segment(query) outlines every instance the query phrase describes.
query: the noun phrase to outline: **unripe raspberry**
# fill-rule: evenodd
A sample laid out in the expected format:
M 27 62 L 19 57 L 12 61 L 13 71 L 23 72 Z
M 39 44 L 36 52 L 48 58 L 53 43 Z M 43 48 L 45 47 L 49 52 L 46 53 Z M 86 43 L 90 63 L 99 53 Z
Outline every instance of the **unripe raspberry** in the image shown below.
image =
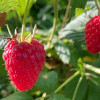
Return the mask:
M 99 53 L 100 51 L 100 16 L 96 16 L 92 18 L 86 23 L 85 32 L 85 38 L 88 51 L 90 51 L 92 53 Z

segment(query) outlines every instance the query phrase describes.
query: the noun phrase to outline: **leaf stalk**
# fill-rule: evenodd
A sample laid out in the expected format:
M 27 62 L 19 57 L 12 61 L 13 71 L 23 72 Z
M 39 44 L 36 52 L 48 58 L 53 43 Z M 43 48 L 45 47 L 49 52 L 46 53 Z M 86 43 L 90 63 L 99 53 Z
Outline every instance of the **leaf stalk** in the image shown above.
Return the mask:
M 58 2 L 58 0 L 54 0 L 54 15 L 53 28 L 52 32 L 49 39 L 51 41 L 48 41 L 47 48 L 48 50 L 50 48 L 51 42 L 53 38 L 55 31 L 57 22 L 58 10 L 57 6 Z

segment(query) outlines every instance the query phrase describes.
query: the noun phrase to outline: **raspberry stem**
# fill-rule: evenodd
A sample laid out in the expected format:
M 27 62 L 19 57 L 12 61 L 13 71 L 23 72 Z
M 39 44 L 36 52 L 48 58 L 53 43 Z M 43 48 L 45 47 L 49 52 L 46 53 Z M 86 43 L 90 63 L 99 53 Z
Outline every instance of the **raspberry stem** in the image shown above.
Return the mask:
M 97 2 L 97 0 L 94 0 L 97 8 L 98 10 L 98 15 L 100 15 L 100 8 Z
M 27 3 L 24 15 L 23 23 L 22 28 L 21 41 L 22 43 L 24 40 L 24 35 L 25 27 L 26 19 L 28 11 L 28 8 L 30 0 L 27 0 Z
M 62 30 L 67 22 L 68 15 L 69 13 L 71 0 L 67 0 L 69 1 L 67 7 L 64 20 L 63 19 L 63 24 L 62 24 L 61 28 Z
M 47 45 L 47 49 L 49 49 L 51 44 L 51 42 L 53 38 L 55 32 L 57 20 L 58 13 L 57 8 L 58 0 L 54 0 L 54 15 L 53 28 L 52 32 L 50 36 L 50 38 Z
M 100 9 L 99 4 L 98 6 L 97 0 L 94 0 L 96 5 L 97 9 Z
M 74 94 L 72 100 L 75 100 L 78 90 L 83 78 L 83 77 L 82 75 L 79 79 L 77 86 L 76 86 Z
M 75 75 L 73 75 L 69 78 L 57 88 L 54 92 L 55 93 L 59 92 L 62 88 L 72 80 L 81 73 L 79 72 L 81 71 L 77 71 L 77 72 L 73 74 Z

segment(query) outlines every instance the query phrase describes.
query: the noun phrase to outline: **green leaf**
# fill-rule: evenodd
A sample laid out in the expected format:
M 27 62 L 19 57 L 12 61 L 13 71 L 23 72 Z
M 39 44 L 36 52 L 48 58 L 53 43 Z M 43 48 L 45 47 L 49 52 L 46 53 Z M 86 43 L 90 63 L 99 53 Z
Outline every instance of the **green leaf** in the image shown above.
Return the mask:
M 79 76 L 75 78 L 65 86 L 65 93 L 66 97 L 71 98 L 73 97 L 73 94 L 77 85 L 79 78 Z M 87 82 L 85 77 L 84 77 L 80 85 L 76 96 L 76 100 L 83 100 L 83 99 L 85 96 L 87 89 Z
M 19 1 L 21 0 L 0 0 L 0 12 L 9 11 L 10 10 L 14 10 L 18 8 L 19 6 Z
M 1 51 L 0 49 L 0 91 L 3 87 L 4 88 L 8 85 L 9 81 L 8 80 L 7 71 L 5 69 L 3 58 L 2 59 L 3 50 Z
M 76 17 L 77 17 L 83 13 L 84 13 L 84 10 L 81 8 L 77 8 L 76 11 L 75 15 L 76 13 Z
M 100 100 L 100 94 L 99 96 L 100 90 L 100 85 L 98 86 L 94 85 L 96 84 L 90 83 L 89 88 L 88 99 L 86 100 Z
M 59 94 L 56 94 L 52 96 L 47 100 L 72 100 L 68 98 L 67 98 L 63 95 Z
M 58 76 L 56 72 L 52 71 L 50 72 L 42 72 L 39 77 L 38 81 L 36 82 L 36 86 L 40 91 L 48 93 L 51 93 L 56 89 L 58 81 Z
M 5 98 L 1 99 L 2 100 L 32 100 L 32 97 L 27 94 L 23 92 L 17 92 Z
M 69 5 L 71 5 L 71 9 L 69 13 L 69 17 L 68 22 L 70 21 L 72 16 L 73 16 L 74 13 L 76 8 L 83 8 L 84 9 L 87 2 L 87 0 L 71 0 L 71 4 Z
M 90 17 L 89 16 L 93 17 L 93 16 L 97 15 L 97 10 L 93 9 L 89 11 L 88 10 L 87 15 L 85 13 L 81 15 L 75 19 L 73 20 L 65 26 L 66 27 L 59 32 L 59 33 L 61 37 L 61 38 L 65 39 L 64 38 L 79 42 L 85 42 L 84 35 L 85 37 L 85 35 L 84 31 L 86 22 L 90 20 Z
M 4 47 L 7 42 L 8 41 L 1 38 L 0 41 L 0 49 L 2 49 Z
M 93 9 L 97 8 L 94 1 L 91 0 L 87 2 L 87 6 L 91 9 Z
M 71 0 L 71 4 L 70 5 L 75 8 L 84 8 L 88 0 L 83 0 L 85 1 L 81 0 Z
M 64 41 L 59 41 L 55 46 L 56 51 L 59 56 L 59 57 L 62 61 L 62 62 L 66 64 L 66 63 L 69 64 L 74 65 L 75 66 L 77 62 L 77 54 L 75 54 L 74 50 L 72 50 L 70 46 L 66 43 L 62 42 Z
M 24 14 L 26 5 L 27 4 L 27 0 L 0 0 L 0 12 L 2 12 L 12 10 L 17 10 L 17 11 L 20 16 Z M 36 0 L 30 0 L 29 9 L 30 9 L 33 4 L 34 2 L 35 4 Z
M 59 55 L 60 59 L 65 63 L 69 63 L 71 56 L 70 50 L 68 45 L 64 43 L 61 41 L 57 43 L 55 47 L 56 50 L 58 55 Z
M 18 15 L 21 16 L 23 15 L 26 9 L 25 9 L 27 4 L 27 0 L 19 0 L 19 5 L 20 5 L 17 10 Z M 30 0 L 29 6 L 28 10 L 29 9 L 32 7 L 33 3 L 34 3 L 38 0 Z
M 6 45 L 7 41 L 8 40 L 3 38 L 9 37 L 9 34 L 3 31 L 1 31 L 0 34 L 0 49 L 1 49 Z
M 0 32 L 0 92 L 3 88 L 7 88 L 6 87 L 9 83 L 7 72 L 6 68 L 5 67 L 5 61 L 4 63 L 2 56 L 4 51 L 3 48 L 6 44 L 7 42 L 7 40 L 2 38 L 6 37 L 7 37 L 7 36 L 6 32 L 2 32 L 4 31 Z M 4 36 L 3 37 L 3 35 L 4 35 Z

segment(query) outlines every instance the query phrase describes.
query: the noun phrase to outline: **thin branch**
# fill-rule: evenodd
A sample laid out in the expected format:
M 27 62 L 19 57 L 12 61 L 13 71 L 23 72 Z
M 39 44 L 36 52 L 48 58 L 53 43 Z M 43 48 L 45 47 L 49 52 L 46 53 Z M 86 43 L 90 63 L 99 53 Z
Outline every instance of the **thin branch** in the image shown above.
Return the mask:
M 59 92 L 62 88 L 72 80 L 81 73 L 78 71 L 75 73 L 70 77 L 63 83 L 53 92 L 55 93 Z
M 98 10 L 98 14 L 100 17 L 100 8 L 97 2 L 97 0 L 94 0 L 97 8 Z
M 79 87 L 83 78 L 83 76 L 81 76 L 76 87 L 72 100 L 75 100 Z
M 100 8 L 97 2 L 97 0 L 94 0 L 97 8 L 99 11 Z
M 57 22 L 58 10 L 57 8 L 58 0 L 54 0 L 54 15 L 53 28 L 52 32 L 50 36 L 49 41 L 47 45 L 48 50 L 49 49 L 51 44 L 51 42 L 53 38 L 55 31 Z
M 68 16 L 69 13 L 71 0 L 69 0 L 68 4 L 65 15 L 63 23 L 61 28 L 62 30 L 67 22 Z

